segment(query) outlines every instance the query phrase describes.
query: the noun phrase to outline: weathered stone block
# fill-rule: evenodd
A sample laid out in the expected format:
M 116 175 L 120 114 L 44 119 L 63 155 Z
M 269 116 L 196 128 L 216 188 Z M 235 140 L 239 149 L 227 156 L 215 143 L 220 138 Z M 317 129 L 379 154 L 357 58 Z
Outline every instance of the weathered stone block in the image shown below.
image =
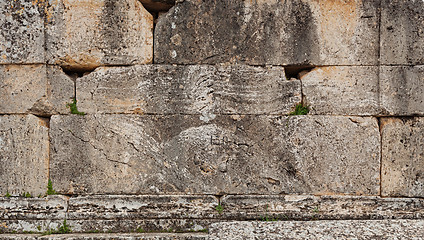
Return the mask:
M 387 0 L 383 0 L 381 4 L 381 64 L 406 64 L 410 65 L 419 64 L 424 64 L 424 1 Z
M 45 63 L 45 51 L 44 44 L 45 40 L 44 35 L 44 1 L 24 0 L 5 0 L 0 2 L 0 64 L 21 63 Z
M 48 121 L 31 115 L 21 116 L 23 115 L 2 115 L 0 119 L 0 195 L 4 196 L 8 192 L 13 195 L 20 195 L 23 193 L 28 192 L 34 196 L 37 196 L 46 192 L 48 174 L 49 152 Z
M 422 219 L 424 216 L 424 199 L 414 198 L 383 198 L 375 196 L 338 196 L 284 195 L 226 195 L 219 200 L 223 208 L 222 215 L 222 219 L 241 220 L 251 219 L 266 220 L 348 220 L 381 219 Z
M 385 114 L 390 115 L 399 115 L 403 116 L 420 115 L 424 115 L 424 66 L 380 66 L 380 87 L 381 105 Z
M 345 66 L 337 67 L 318 67 L 300 77 L 302 84 L 302 89 L 308 105 L 310 106 L 312 114 L 354 115 L 377 115 L 379 112 L 379 98 L 378 94 L 379 88 L 378 71 L 378 67 L 360 66 Z
M 384 118 L 381 120 L 382 136 L 382 194 L 385 196 L 397 196 L 420 197 L 424 197 L 424 150 L 423 146 L 424 138 L 424 118 Z
M 366 240 L 377 239 L 418 239 L 422 238 L 422 230 L 424 227 L 424 220 L 359 220 L 357 221 L 288 221 L 266 222 L 261 221 L 249 222 L 245 221 L 241 222 L 223 222 L 212 224 L 210 230 L 210 240 L 229 239 L 239 240 L 268 239 L 354 239 L 362 239 Z
M 293 64 L 300 65 L 366 65 L 377 64 L 379 43 L 378 28 L 379 16 L 378 11 L 379 1 L 375 0 L 369 1 L 354 0 L 350 1 L 326 1 L 298 0 L 282 1 L 278 0 L 262 1 L 235 0 L 215 1 L 187 0 L 177 4 L 167 14 L 159 18 L 155 31 L 155 63 L 164 63 L 190 64 L 197 63 L 245 62 L 249 64 L 260 65 L 264 64 L 283 65 Z
M 124 65 L 150 63 L 152 60 L 153 48 L 153 18 L 144 8 L 138 0 L 124 0 L 120 1 L 108 0 L 66 0 L 54 1 L 50 0 L 50 4 L 47 10 L 47 53 L 48 63 L 53 64 L 57 64 L 71 70 L 80 71 L 91 70 L 99 66 L 106 65 Z
M 70 112 L 65 105 L 71 100 L 74 95 L 74 83 L 59 67 L 40 65 L 0 65 L 0 114 L 25 113 L 32 113 L 41 116 L 49 116 L 53 114 Z
M 212 196 L 198 195 L 167 195 L 163 196 L 154 195 L 132 196 L 84 196 L 69 199 L 68 215 L 68 219 L 95 219 L 100 217 L 103 219 L 161 219 L 179 219 L 183 218 L 190 219 L 210 218 L 218 214 L 215 208 L 218 204 L 218 199 Z
M 0 219 L 15 220 L 31 220 L 38 219 L 42 220 L 51 219 L 57 219 L 61 220 L 66 219 L 67 203 L 66 197 L 62 196 L 49 196 L 45 198 L 25 198 L 19 197 L 0 198 Z
M 295 105 L 301 101 L 301 91 L 300 80 L 286 81 L 283 67 L 272 67 L 268 68 L 244 66 L 216 66 L 204 65 L 198 66 L 141 65 L 132 67 L 114 68 L 101 68 L 90 74 L 77 80 L 78 106 L 81 111 L 88 113 L 143 113 L 166 114 L 202 114 L 207 118 L 214 114 L 288 114 Z
M 279 117 L 257 116 L 218 116 L 206 123 L 201 115 L 146 116 L 128 115 L 94 115 L 82 117 L 81 116 L 53 116 L 51 124 L 51 165 L 50 174 L 56 189 L 62 193 L 115 193 L 187 193 L 194 194 L 245 193 L 311 193 L 322 194 L 326 193 L 379 194 L 380 139 L 377 122 L 375 118 L 311 116 Z

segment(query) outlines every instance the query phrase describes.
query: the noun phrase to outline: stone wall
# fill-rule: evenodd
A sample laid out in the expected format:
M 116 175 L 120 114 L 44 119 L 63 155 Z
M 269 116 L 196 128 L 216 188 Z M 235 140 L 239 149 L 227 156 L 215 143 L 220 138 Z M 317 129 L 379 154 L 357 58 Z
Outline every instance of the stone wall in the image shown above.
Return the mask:
M 7 0 L 0 2 L 0 193 L 0 201 L 0 232 L 41 232 L 59 227 L 66 218 L 75 232 L 101 231 L 130 232 L 139 229 L 146 231 L 198 231 L 209 228 L 210 223 L 232 220 L 276 219 L 280 220 L 343 219 L 424 219 L 424 1 L 382 0 L 361 1 L 283 0 L 182 0 Z M 308 115 L 296 115 L 296 107 L 308 107 Z M 57 196 L 45 196 L 49 180 Z

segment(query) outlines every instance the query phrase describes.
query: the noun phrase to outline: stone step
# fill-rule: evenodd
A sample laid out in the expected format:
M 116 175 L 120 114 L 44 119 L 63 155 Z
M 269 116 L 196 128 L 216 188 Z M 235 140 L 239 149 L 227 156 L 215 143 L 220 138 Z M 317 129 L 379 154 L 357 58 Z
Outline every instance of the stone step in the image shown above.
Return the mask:
M 98 233 L 94 234 L 71 234 L 49 235 L 38 235 L 30 234 L 31 235 L 24 234 L 20 235 L 18 234 L 14 234 L 0 235 L 0 239 L 5 240 L 69 240 L 96 240 L 100 239 L 105 240 L 134 240 L 138 239 L 153 240 L 204 240 L 208 239 L 208 235 L 205 233 Z
M 224 222 L 216 223 L 211 225 L 209 239 L 230 239 L 234 240 L 241 239 L 245 240 L 254 239 L 347 239 L 424 239 L 424 220 L 345 220 L 343 221 L 289 221 L 267 222 Z

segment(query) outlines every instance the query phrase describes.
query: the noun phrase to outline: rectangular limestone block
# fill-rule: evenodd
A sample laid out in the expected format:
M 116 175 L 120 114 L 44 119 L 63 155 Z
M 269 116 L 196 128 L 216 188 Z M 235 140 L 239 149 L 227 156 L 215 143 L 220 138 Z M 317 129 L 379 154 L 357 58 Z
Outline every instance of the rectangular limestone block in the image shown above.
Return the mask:
M 424 65 L 417 66 L 380 66 L 380 88 L 381 104 L 384 114 L 389 115 L 411 116 L 412 115 L 424 115 Z
M 382 138 L 382 196 L 392 196 L 397 197 L 401 196 L 412 197 L 424 197 L 424 150 L 423 146 L 424 138 L 424 118 L 416 117 L 418 118 L 384 118 L 381 120 Z
M 7 192 L 12 195 L 17 196 L 27 192 L 34 196 L 43 195 L 46 191 L 48 179 L 49 150 L 48 121 L 31 115 L 1 115 L 0 120 L 0 194 L 3 197 Z
M 28 220 L 37 219 L 41 220 L 52 219 L 57 219 L 62 220 L 66 218 L 67 204 L 67 200 L 65 196 L 54 196 L 53 195 L 43 198 L 33 198 L 11 197 L 6 197 L 0 198 L 0 219 L 17 220 Z
M 379 34 L 378 28 L 379 18 L 379 0 L 366 1 L 358 0 L 343 1 L 307 0 L 290 0 L 286 1 L 276 0 L 261 1 L 239 0 L 213 1 L 187 0 L 180 2 L 165 15 L 160 17 L 155 29 L 155 63 L 173 63 L 178 64 L 240 62 L 256 65 L 270 64 L 275 65 L 366 65 L 378 64 Z
M 317 116 L 295 116 L 291 117 L 243 115 L 217 116 L 213 119 L 206 120 L 200 115 L 103 115 L 97 114 L 82 116 L 53 116 L 51 122 L 51 148 L 50 175 L 58 192 L 70 194 L 147 194 L 151 193 L 222 194 L 226 193 L 243 194 L 260 194 L 303 193 L 326 194 L 337 193 L 374 195 L 379 193 L 380 139 L 376 118 Z
M 313 220 L 337 220 L 348 219 L 352 220 L 367 219 L 421 219 L 424 215 L 424 199 L 418 198 L 384 198 L 377 196 L 357 196 L 327 195 L 322 196 L 304 195 L 227 195 L 219 199 L 223 209 L 222 216 L 225 219 L 240 220 L 254 219 L 261 220 L 298 220 L 302 221 Z
M 383 0 L 381 4 L 381 51 L 380 55 L 382 64 L 406 64 L 411 65 L 420 64 L 424 64 L 424 1 L 387 0 Z
M 140 196 L 108 195 L 99 195 L 95 196 L 86 196 L 74 197 L 69 199 L 68 214 L 68 219 L 156 219 L 190 219 L 211 218 L 218 214 L 215 209 L 218 204 L 218 200 L 215 196 L 199 195 L 144 195 Z
M 286 80 L 283 67 L 254 67 L 242 65 L 230 66 L 195 65 L 185 66 L 158 65 L 140 65 L 129 67 L 107 68 L 100 68 L 87 76 L 77 79 L 77 97 L 79 110 L 88 113 L 137 113 L 160 114 L 202 114 L 205 118 L 209 118 L 216 114 L 288 114 L 301 100 L 301 90 L 300 81 L 296 80 L 290 81 Z
M 153 48 L 153 17 L 142 5 L 138 0 L 123 0 L 119 1 L 111 0 L 49 0 L 50 3 L 47 9 L 47 26 L 46 31 L 48 35 L 47 42 L 47 59 L 48 63 L 62 66 L 73 71 L 80 71 L 91 70 L 99 66 L 106 65 L 119 65 L 142 64 L 152 62 Z
M 251 240 L 256 239 L 288 239 L 293 240 L 316 239 L 404 239 L 412 239 L 417 240 L 422 238 L 424 226 L 424 220 L 418 220 L 403 219 L 399 220 L 359 220 L 355 221 L 349 220 L 333 221 L 329 220 L 317 221 L 277 221 L 273 222 L 257 221 L 243 221 L 223 222 L 215 223 L 210 226 L 209 235 L 209 240 L 222 240 L 226 239 L 241 240 L 247 239 Z
M 332 66 L 330 67 L 317 67 L 307 73 L 301 74 L 302 90 L 307 104 L 310 108 L 312 114 L 348 115 L 377 115 L 379 112 L 378 94 L 379 88 L 378 67 L 366 66 Z
M 0 64 L 6 64 L 23 63 L 27 64 L 36 63 L 45 63 L 45 51 L 44 44 L 45 40 L 44 27 L 44 1 L 32 0 L 4 0 L 0 2 Z
M 30 113 L 41 116 L 48 116 L 59 113 L 64 114 L 69 112 L 67 105 L 71 100 L 74 95 L 74 81 L 66 75 L 60 68 L 55 66 L 35 65 L 0 65 L 0 114 Z

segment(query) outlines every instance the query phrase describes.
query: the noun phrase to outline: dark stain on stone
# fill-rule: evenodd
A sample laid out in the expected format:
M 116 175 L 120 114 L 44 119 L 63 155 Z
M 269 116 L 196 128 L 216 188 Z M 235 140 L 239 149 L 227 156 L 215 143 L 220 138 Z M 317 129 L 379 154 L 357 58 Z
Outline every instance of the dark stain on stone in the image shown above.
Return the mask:
M 102 26 L 101 33 L 103 44 L 102 48 L 105 54 L 105 58 L 104 62 L 109 62 L 108 58 L 114 58 L 115 53 L 118 52 L 127 47 L 124 41 L 125 32 L 127 28 L 128 18 L 127 12 L 122 9 L 129 9 L 121 5 L 128 4 L 124 1 L 105 0 L 104 5 L 102 10 L 101 25 Z
M 312 62 L 319 60 L 319 51 L 318 47 L 319 45 L 316 27 L 313 16 L 312 17 L 312 12 L 308 4 L 300 0 L 294 1 L 292 3 L 291 9 L 287 9 L 290 13 L 289 21 L 284 25 L 287 29 L 286 32 L 290 34 L 289 41 L 287 42 L 287 46 L 283 46 L 287 49 L 291 49 L 291 53 L 290 53 L 293 64 L 294 63 L 306 65 Z

